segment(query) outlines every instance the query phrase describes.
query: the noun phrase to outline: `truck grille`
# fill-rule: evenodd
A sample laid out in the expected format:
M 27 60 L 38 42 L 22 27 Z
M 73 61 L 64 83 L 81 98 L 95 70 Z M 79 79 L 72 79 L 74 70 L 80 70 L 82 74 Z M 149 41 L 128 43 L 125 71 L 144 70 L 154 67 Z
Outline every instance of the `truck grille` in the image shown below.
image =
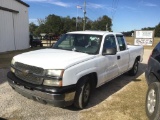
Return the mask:
M 44 74 L 44 70 L 41 68 L 28 65 L 23 64 L 18 62 L 16 62 L 15 64 L 16 72 L 15 70 L 15 75 L 19 78 L 27 82 L 35 84 L 42 84 L 43 80 L 43 78 L 39 76 L 43 76 Z

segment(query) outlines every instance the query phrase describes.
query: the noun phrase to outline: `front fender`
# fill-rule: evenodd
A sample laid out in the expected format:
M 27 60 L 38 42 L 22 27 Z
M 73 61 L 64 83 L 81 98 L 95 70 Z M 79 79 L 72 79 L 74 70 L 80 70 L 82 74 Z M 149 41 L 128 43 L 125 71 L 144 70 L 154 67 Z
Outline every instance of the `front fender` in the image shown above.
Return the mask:
M 63 86 L 67 86 L 69 85 L 76 84 L 80 78 L 84 76 L 94 72 L 95 73 L 97 73 L 97 66 L 95 62 L 91 61 L 86 61 L 86 62 L 78 64 L 69 68 L 64 71 L 63 78 Z
M 77 81 L 84 76 L 89 74 L 92 73 L 96 73 L 97 69 L 96 67 L 92 67 L 94 68 L 85 69 L 85 70 L 80 72 L 76 75 L 77 77 Z

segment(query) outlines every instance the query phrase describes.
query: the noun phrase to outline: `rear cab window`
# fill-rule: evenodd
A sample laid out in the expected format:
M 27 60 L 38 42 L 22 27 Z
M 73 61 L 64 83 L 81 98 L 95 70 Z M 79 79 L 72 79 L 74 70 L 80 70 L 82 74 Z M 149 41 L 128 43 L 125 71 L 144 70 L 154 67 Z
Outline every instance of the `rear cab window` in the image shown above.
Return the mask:
M 120 52 L 121 51 L 123 51 L 127 49 L 124 37 L 122 36 L 124 35 L 116 35 L 117 40 Z

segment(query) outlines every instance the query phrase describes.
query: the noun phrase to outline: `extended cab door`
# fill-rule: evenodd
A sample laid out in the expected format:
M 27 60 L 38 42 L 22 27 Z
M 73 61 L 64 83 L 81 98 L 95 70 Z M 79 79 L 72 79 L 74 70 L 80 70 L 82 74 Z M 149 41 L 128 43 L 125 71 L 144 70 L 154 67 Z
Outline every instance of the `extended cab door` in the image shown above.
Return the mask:
M 121 74 L 127 71 L 129 66 L 129 58 L 130 60 L 129 55 L 129 50 L 127 49 L 125 40 L 123 36 L 124 35 L 116 35 L 116 37 L 118 44 L 119 49 L 117 53 L 117 60 L 119 61 L 117 61 L 119 68 L 120 69 L 119 74 Z
M 103 55 L 104 57 L 104 69 L 105 67 L 104 74 L 104 82 L 108 81 L 116 77 L 117 76 L 118 76 L 119 71 L 117 61 L 117 55 Z M 105 48 L 115 48 L 117 50 L 116 40 L 114 35 L 107 35 L 104 40 L 103 49 L 103 51 L 107 49 Z

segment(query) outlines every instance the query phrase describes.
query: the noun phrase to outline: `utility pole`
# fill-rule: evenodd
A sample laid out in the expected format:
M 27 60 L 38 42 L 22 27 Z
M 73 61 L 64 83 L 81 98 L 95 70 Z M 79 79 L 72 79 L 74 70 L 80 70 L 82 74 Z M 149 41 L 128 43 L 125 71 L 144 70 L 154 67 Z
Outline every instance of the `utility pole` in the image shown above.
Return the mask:
M 106 25 L 106 31 L 108 31 L 108 22 Z
M 84 3 L 84 11 L 82 12 L 84 12 L 83 25 L 83 32 L 85 30 L 86 20 L 86 0 Z
M 78 22 L 77 24 L 78 20 L 78 8 L 77 6 L 77 10 L 76 23 L 76 32 L 78 30 L 77 28 L 78 26 Z

